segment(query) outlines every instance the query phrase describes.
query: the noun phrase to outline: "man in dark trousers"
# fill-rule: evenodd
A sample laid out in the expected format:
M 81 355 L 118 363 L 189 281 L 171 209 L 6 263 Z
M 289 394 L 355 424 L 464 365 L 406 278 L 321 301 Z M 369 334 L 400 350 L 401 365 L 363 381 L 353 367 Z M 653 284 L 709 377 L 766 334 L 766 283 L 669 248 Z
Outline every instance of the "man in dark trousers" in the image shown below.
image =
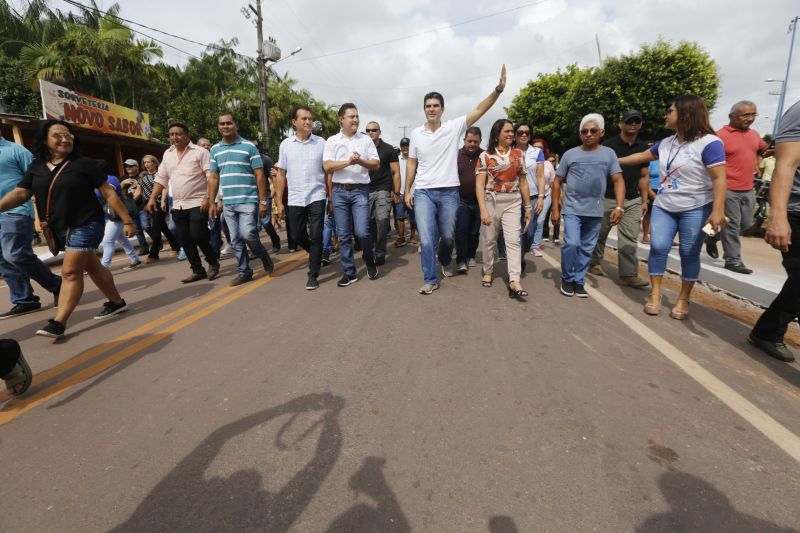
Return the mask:
M 476 195 L 476 166 L 479 156 L 483 151 L 480 146 L 481 140 L 481 131 L 478 127 L 472 126 L 467 129 L 463 146 L 458 153 L 457 164 L 460 184 L 459 191 L 459 204 L 456 215 L 455 232 L 455 240 L 457 272 L 461 274 L 467 274 L 469 266 L 476 266 L 475 257 L 479 241 L 480 229 L 480 212 Z
M 646 286 L 650 283 L 638 276 L 638 259 L 637 255 L 638 239 L 641 218 L 648 208 L 649 177 L 648 164 L 621 166 L 626 190 L 624 208 L 624 213 L 617 227 L 618 249 L 618 267 L 621 284 L 638 288 Z M 638 134 L 643 124 L 643 115 L 637 110 L 629 110 L 624 112 L 619 123 L 620 134 L 602 143 L 614 151 L 619 158 L 639 153 L 647 149 L 647 144 L 638 139 Z M 603 218 L 599 237 L 590 262 L 590 273 L 597 275 L 604 275 L 602 264 L 607 237 L 611 229 L 610 216 L 616 205 L 613 188 L 610 178 L 606 188 Z
M 790 323 L 800 316 L 800 102 L 793 105 L 782 117 L 779 130 L 775 137 L 776 151 L 776 163 L 770 188 L 770 221 L 764 238 L 767 242 L 782 253 L 783 265 L 787 272 L 788 277 L 782 289 L 770 306 L 760 317 L 748 338 L 749 342 L 774 358 L 787 362 L 794 362 L 795 354 L 784 344 L 784 336 Z
M 373 241 L 375 262 L 378 266 L 385 264 L 387 252 L 387 239 L 390 228 L 391 203 L 399 199 L 400 185 L 400 172 L 397 152 L 395 148 L 381 139 L 381 132 L 379 124 L 373 121 L 368 123 L 366 127 L 366 133 L 373 141 L 378 153 L 380 164 L 377 170 L 369 172 L 370 179 L 369 194 L 370 216 L 369 221 L 370 233 Z

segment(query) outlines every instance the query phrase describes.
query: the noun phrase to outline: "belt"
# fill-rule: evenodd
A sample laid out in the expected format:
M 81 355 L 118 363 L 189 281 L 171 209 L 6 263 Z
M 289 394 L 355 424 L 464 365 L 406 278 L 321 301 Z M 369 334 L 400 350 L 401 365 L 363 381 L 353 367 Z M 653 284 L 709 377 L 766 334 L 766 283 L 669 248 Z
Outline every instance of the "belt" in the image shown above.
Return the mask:
M 368 187 L 368 184 L 361 184 L 341 183 L 333 183 L 333 188 L 336 188 L 346 190 L 353 190 L 358 189 L 364 187 Z

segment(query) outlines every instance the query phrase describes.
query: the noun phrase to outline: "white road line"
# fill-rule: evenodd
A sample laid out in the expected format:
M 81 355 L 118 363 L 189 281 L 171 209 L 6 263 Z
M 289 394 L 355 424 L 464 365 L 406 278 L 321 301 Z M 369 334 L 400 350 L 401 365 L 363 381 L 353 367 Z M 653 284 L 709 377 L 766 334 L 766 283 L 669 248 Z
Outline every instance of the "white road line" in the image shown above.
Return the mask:
M 743 418 L 794 459 L 800 463 L 800 438 L 740 394 L 713 375 L 688 356 L 596 289 L 587 289 L 593 299 L 692 378 L 736 413 Z M 552 266 L 560 271 L 560 263 L 545 253 L 544 259 Z

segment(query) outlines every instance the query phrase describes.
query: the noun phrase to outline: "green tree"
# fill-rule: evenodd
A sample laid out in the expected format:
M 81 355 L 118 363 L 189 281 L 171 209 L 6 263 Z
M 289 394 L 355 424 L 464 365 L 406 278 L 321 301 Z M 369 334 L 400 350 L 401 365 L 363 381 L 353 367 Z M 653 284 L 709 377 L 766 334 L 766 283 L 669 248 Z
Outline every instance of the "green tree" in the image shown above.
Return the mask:
M 675 45 L 660 39 L 652 44 L 645 44 L 635 53 L 605 59 L 601 67 L 582 69 L 572 64 L 563 72 L 559 70 L 555 74 L 539 75 L 538 79 L 529 83 L 512 102 L 508 109 L 509 117 L 515 121 L 526 120 L 532 123 L 535 130 L 546 137 L 554 149 L 561 152 L 579 143 L 578 126 L 581 117 L 590 112 L 599 112 L 606 120 L 607 137 L 617 133 L 617 123 L 623 111 L 632 108 L 640 110 L 646 119 L 640 136 L 646 139 L 657 139 L 670 134 L 663 128 L 663 114 L 675 95 L 690 93 L 699 95 L 705 99 L 709 109 L 713 109 L 718 98 L 719 76 L 717 64 L 697 43 L 683 41 Z M 547 93 L 556 94 L 556 98 L 548 97 Z

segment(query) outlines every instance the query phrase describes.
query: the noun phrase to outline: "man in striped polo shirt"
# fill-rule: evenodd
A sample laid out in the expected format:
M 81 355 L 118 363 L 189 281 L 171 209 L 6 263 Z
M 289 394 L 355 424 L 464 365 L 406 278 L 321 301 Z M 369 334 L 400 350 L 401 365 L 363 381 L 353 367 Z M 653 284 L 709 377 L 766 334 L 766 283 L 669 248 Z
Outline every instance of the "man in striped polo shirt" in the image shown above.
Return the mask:
M 231 242 L 237 262 L 238 275 L 231 281 L 230 286 L 237 286 L 252 280 L 253 273 L 249 265 L 248 253 L 244 243 L 261 259 L 265 272 L 270 275 L 275 268 L 266 249 L 260 241 L 258 222 L 268 209 L 267 188 L 262 159 L 257 147 L 251 142 L 244 139 L 238 134 L 238 123 L 230 113 L 219 115 L 218 128 L 223 140 L 211 147 L 211 159 L 210 163 L 212 176 L 210 182 L 212 197 L 216 196 L 219 189 L 222 200 L 222 210 L 231 235 Z

